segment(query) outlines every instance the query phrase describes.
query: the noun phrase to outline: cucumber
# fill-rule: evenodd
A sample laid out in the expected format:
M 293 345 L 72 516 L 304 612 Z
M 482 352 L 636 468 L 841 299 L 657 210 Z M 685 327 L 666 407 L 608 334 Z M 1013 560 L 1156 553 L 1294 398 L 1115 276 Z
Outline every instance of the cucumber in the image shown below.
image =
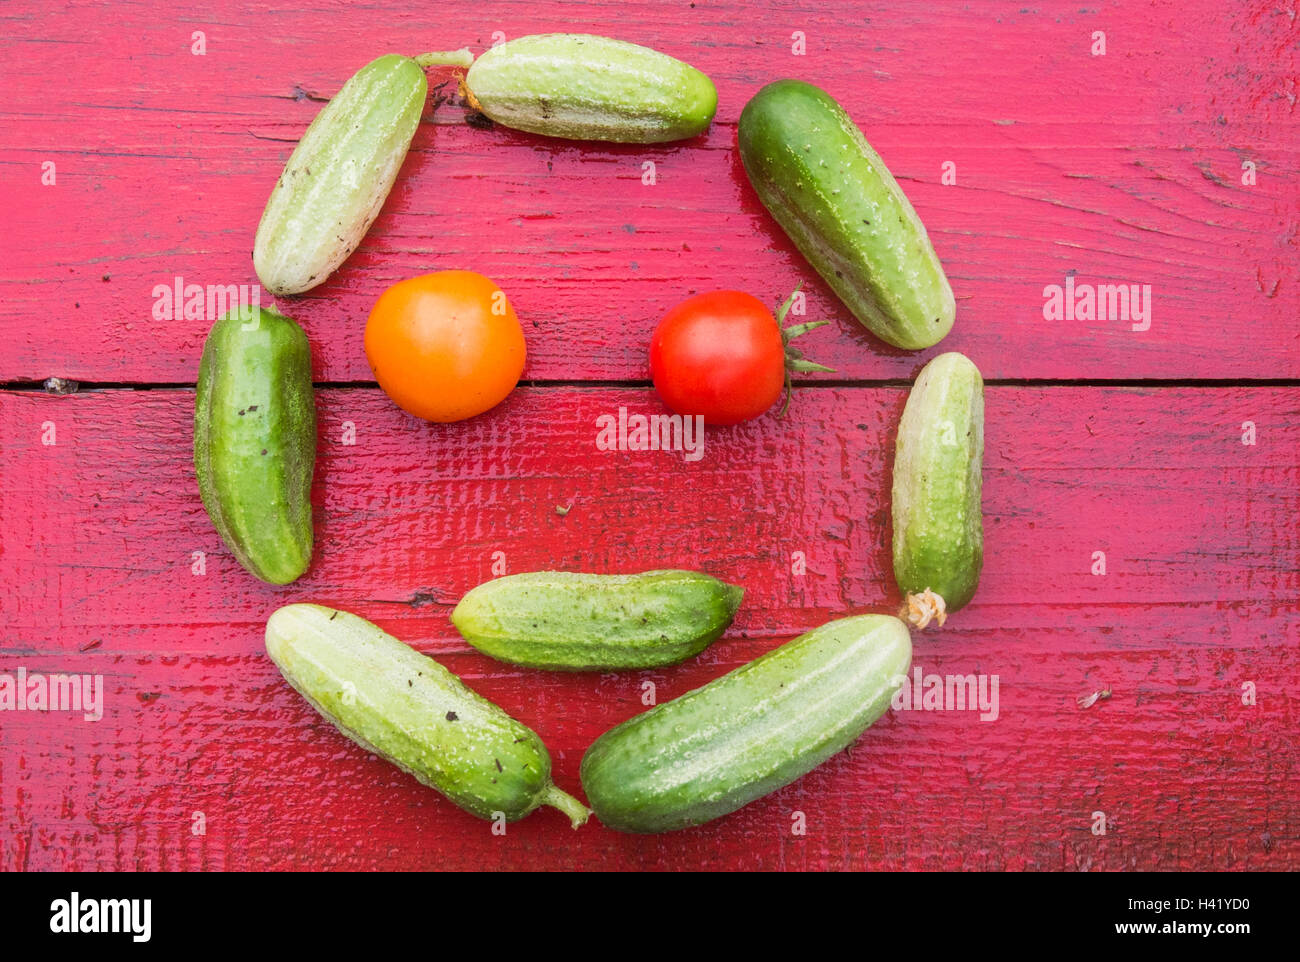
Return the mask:
M 878 337 L 896 347 L 915 351 L 937 344 L 950 331 L 956 313 L 953 293 L 924 227 L 893 176 L 840 105 L 821 88 L 789 78 L 766 85 L 743 107 L 737 138 L 743 166 L 760 199 L 802 253 L 857 319 Z
M 674 58 L 645 47 L 600 36 L 580 34 L 543 34 L 520 37 L 492 48 L 473 63 L 464 81 L 472 104 L 497 123 L 515 129 L 560 138 L 642 143 L 662 142 L 692 137 L 707 130 L 716 110 L 717 96 L 713 82 L 702 72 Z
M 701 824 L 729 813 L 797 779 L 855 741 L 887 709 L 911 662 L 911 641 L 906 625 L 888 615 L 862 615 L 829 622 L 700 688 L 635 717 L 598 737 L 581 762 L 581 782 L 596 816 L 609 828 L 634 833 L 664 832 Z
M 276 295 L 301 293 L 325 281 L 359 245 L 384 203 L 410 146 L 426 100 L 427 82 L 420 63 L 392 53 L 376 59 L 357 72 L 315 118 L 293 152 L 269 198 L 257 230 L 253 252 L 254 268 L 263 285 Z
M 274 611 L 266 627 L 266 650 L 290 685 L 347 737 L 441 793 L 459 807 L 482 818 L 518 821 L 543 804 L 562 809 L 575 829 L 586 821 L 590 810 L 551 783 L 551 758 L 538 735 L 494 704 L 469 689 L 452 672 L 358 616 L 313 604 L 291 604 Z
M 304 573 L 311 562 L 313 529 L 310 497 L 316 450 L 315 410 L 308 339 L 295 321 L 263 307 L 246 322 L 234 311 L 214 324 L 205 343 L 197 383 L 194 428 L 194 465 L 203 505 L 221 537 L 243 567 L 258 578 L 273 584 L 288 584 Z
M 675 664 L 698 653 L 719 637 L 732 622 L 744 590 L 698 572 L 666 570 L 632 575 L 604 575 L 548 571 L 507 576 L 478 586 L 464 596 L 451 615 L 452 622 L 472 646 L 498 660 L 538 668 L 564 670 L 602 670 L 656 667 Z
M 900 589 L 906 594 L 910 620 L 923 629 L 933 617 L 941 627 L 948 614 L 966 605 L 975 593 L 984 557 L 981 505 L 984 422 L 983 380 L 977 367 L 961 353 L 951 352 L 934 357 L 923 369 L 909 394 L 898 430 L 892 492 L 894 572 Z

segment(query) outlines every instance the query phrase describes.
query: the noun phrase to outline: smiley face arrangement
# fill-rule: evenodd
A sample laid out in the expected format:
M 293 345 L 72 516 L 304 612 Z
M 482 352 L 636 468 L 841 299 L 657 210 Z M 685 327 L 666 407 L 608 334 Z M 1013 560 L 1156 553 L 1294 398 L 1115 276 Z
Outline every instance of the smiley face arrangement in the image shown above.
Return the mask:
M 982 561 L 983 382 L 973 362 L 951 351 L 926 364 L 909 398 L 898 434 L 893 490 L 894 570 L 907 602 L 902 613 L 840 617 L 673 701 L 660 705 L 600 736 L 582 758 L 581 780 L 592 809 L 551 782 L 551 760 L 541 738 L 430 659 L 356 615 L 312 604 L 282 606 L 267 622 L 265 647 L 287 681 L 344 734 L 480 817 L 514 821 L 545 805 L 559 808 L 577 829 L 593 812 L 608 828 L 637 833 L 679 830 L 721 817 L 796 779 L 852 743 L 885 711 L 911 660 L 910 623 L 940 625 L 974 596 Z M 705 73 L 650 48 L 598 36 L 548 33 L 511 40 L 474 59 L 468 50 L 378 58 L 358 71 L 312 121 L 277 180 L 256 233 L 253 264 L 266 289 L 286 298 L 317 286 L 345 263 L 379 214 L 407 154 L 427 98 L 426 67 L 457 66 L 465 101 L 498 124 L 547 137 L 651 144 L 694 137 L 708 130 L 717 106 L 716 89 Z M 741 112 L 737 143 L 745 171 L 760 199 L 811 265 L 864 326 L 894 347 L 917 351 L 937 344 L 953 326 L 956 301 L 922 223 L 882 160 L 834 98 L 803 80 L 779 80 L 759 90 Z M 314 547 L 310 502 L 316 435 L 309 345 L 299 325 L 276 309 L 251 318 L 228 316 L 215 324 L 205 345 L 196 394 L 194 460 L 202 501 L 215 527 L 245 570 L 270 584 L 290 584 L 309 568 Z M 612 671 L 670 666 L 698 654 L 724 634 L 737 613 L 744 590 L 696 571 L 664 570 L 633 574 L 537 571 L 498 579 L 469 591 L 451 619 L 471 645 L 492 657 L 539 670 Z M 523 329 L 504 290 L 472 270 L 447 270 L 399 281 L 379 296 L 365 324 L 365 353 L 380 387 L 403 411 L 444 424 L 478 416 L 500 404 L 517 385 L 527 357 Z M 832 370 L 803 357 L 790 341 L 828 322 L 783 326 L 791 299 L 776 312 L 743 291 L 716 291 L 689 298 L 664 316 L 649 342 L 649 366 L 656 389 L 672 411 L 728 426 L 762 416 L 789 390 L 791 373 Z

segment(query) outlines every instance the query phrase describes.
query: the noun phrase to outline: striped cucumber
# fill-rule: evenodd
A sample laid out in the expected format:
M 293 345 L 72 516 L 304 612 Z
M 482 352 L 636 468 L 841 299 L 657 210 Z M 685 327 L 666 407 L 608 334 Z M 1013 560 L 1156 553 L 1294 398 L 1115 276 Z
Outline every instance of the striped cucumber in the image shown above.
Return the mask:
M 723 634 L 734 618 L 744 590 L 698 572 L 667 570 L 631 575 L 604 575 L 549 571 L 512 575 L 482 584 L 465 595 L 450 616 L 453 623 L 473 647 L 499 660 L 539 668 L 563 670 L 602 670 L 655 667 L 675 664 L 698 653 Z
M 955 315 L 955 298 L 923 225 L 890 171 L 840 105 L 828 94 L 809 83 L 787 79 L 766 85 L 746 105 L 739 120 L 738 142 L 743 165 L 760 199 L 806 258 L 861 323 L 887 344 L 916 351 L 937 344 L 951 329 Z
M 266 623 L 266 650 L 290 685 L 347 737 L 434 788 L 464 810 L 483 818 L 517 821 L 544 804 L 561 809 L 576 829 L 587 820 L 589 809 L 551 783 L 551 757 L 538 735 L 488 700 L 470 690 L 449 670 L 356 615 L 313 604 L 292 604 L 278 609 Z
M 245 320 L 235 311 L 214 324 L 204 346 L 197 383 L 194 429 L 194 463 L 203 505 L 226 545 L 247 571 L 272 584 L 286 584 L 298 578 L 309 566 L 314 541 L 310 498 L 316 447 L 315 413 L 309 344 L 306 335 L 293 320 L 263 307 Z
M 278 295 L 299 294 L 325 281 L 359 245 L 381 208 L 395 180 L 417 128 L 428 90 L 423 64 L 468 62 L 467 50 L 438 57 L 412 59 L 393 54 L 380 57 L 359 70 L 315 118 L 293 152 L 269 198 L 256 234 L 253 256 L 257 276 L 268 290 Z
M 717 108 L 717 93 L 712 81 L 700 71 L 676 59 L 643 46 L 599 36 L 579 34 L 542 34 L 521 37 L 493 47 L 476 60 L 464 80 L 472 104 L 494 121 L 511 128 L 554 137 L 640 143 L 662 142 L 692 137 L 707 130 Z
M 982 566 L 983 542 L 981 503 L 984 430 L 983 380 L 977 367 L 961 353 L 951 352 L 937 356 L 925 366 L 909 394 L 898 430 L 892 492 L 894 570 L 899 587 L 907 597 L 909 620 L 923 628 L 934 618 L 941 627 L 947 615 L 968 603 L 974 595 Z
M 581 761 L 581 780 L 590 803 L 601 823 L 620 831 L 644 833 L 669 831 L 701 824 L 729 813 L 797 779 L 855 741 L 887 709 L 911 662 L 911 641 L 906 625 L 895 616 L 864 614 L 830 622 L 700 688 L 623 723 L 596 739 Z

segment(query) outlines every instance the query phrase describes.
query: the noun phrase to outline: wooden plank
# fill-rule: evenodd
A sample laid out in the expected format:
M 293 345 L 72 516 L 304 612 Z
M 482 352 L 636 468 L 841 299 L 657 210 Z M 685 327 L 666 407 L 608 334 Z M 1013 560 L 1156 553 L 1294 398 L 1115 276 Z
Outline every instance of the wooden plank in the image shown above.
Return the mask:
M 308 577 L 286 589 L 260 585 L 225 553 L 201 510 L 189 465 L 191 394 L 188 390 L 104 391 L 61 398 L 0 391 L 0 611 L 0 671 L 102 673 L 106 714 L 98 723 L 65 713 L 10 712 L 0 716 L 1 868 L 1068 868 L 1284 868 L 1295 864 L 1300 833 L 1294 740 L 1300 572 L 1295 517 L 1300 503 L 1300 389 L 989 388 L 986 571 L 976 600 L 943 630 L 916 636 L 916 662 L 925 673 L 1000 676 L 998 720 L 963 711 L 890 713 L 850 752 L 774 796 L 711 826 L 659 839 L 620 836 L 593 824 L 573 835 L 553 812 L 533 815 L 502 837 L 334 734 L 279 679 L 260 648 L 266 615 L 287 600 L 312 600 L 356 610 L 431 653 L 545 737 L 562 787 L 576 789 L 580 754 L 598 733 L 641 710 L 642 682 L 653 681 L 660 701 L 695 687 L 831 616 L 898 606 L 887 557 L 889 448 L 905 394 L 900 388 L 801 390 L 786 422 L 771 416 L 738 429 L 710 430 L 699 462 L 672 452 L 596 452 L 596 418 L 604 413 L 659 411 L 648 389 L 521 389 L 498 411 L 446 428 L 410 420 L 371 388 L 319 391 L 318 556 Z M 446 619 L 460 593 L 487 577 L 496 550 L 512 572 L 550 566 L 610 570 L 693 565 L 746 585 L 749 593 L 729 637 L 679 669 L 606 676 L 559 676 L 502 666 L 468 649 Z M 1106 687 L 1113 696 L 1081 710 L 1075 699 Z M 1112 820 L 1105 839 L 1089 832 L 1095 810 Z M 791 835 L 792 812 L 806 813 L 808 835 Z M 1106 576 L 1089 573 L 1097 549 L 1107 552 Z M 1242 422 L 1255 422 L 1258 444 L 1241 444 Z M 806 552 L 807 574 L 791 574 L 794 550 Z M 1258 705 L 1241 705 L 1245 681 L 1257 685 Z M 192 552 L 206 551 L 205 574 L 192 574 Z M 206 835 L 190 834 L 195 811 L 205 816 Z M 356 444 L 341 444 L 346 421 L 356 428 Z
M 471 267 L 497 279 L 515 303 L 530 335 L 527 378 L 545 380 L 645 379 L 647 336 L 668 307 L 695 290 L 738 287 L 777 303 L 800 280 L 809 290 L 809 317 L 833 319 L 806 347 L 845 379 L 910 379 L 926 358 L 891 350 L 864 332 L 789 245 L 747 184 L 733 148 L 742 103 L 765 81 L 792 74 L 816 80 L 842 100 L 895 171 L 928 226 L 960 299 L 958 327 L 942 348 L 968 352 L 991 378 L 1295 378 L 1300 372 L 1297 226 L 1300 222 L 1300 139 L 1294 110 L 1297 24 L 1270 3 L 1198 4 L 1162 19 L 1140 4 L 1088 8 L 991 4 L 880 7 L 785 4 L 758 21 L 744 3 L 588 3 L 578 24 L 569 12 L 495 0 L 459 8 L 382 10 L 320 0 L 288 11 L 234 3 L 215 16 L 206 5 L 150 1 L 99 18 L 90 7 L 47 10 L 29 2 L 9 3 L 0 53 L 9 92 L 0 114 L 0 200 L 9 215 L 0 274 L 0 382 L 58 376 L 105 382 L 192 383 L 209 319 L 154 320 L 156 285 L 255 283 L 248 252 L 266 195 L 292 145 L 321 104 L 374 51 L 491 44 L 492 34 L 580 28 L 639 40 L 691 61 L 715 77 L 721 97 L 712 132 L 687 144 L 649 147 L 580 145 L 466 126 L 463 107 L 446 103 L 427 117 L 393 196 L 361 250 L 333 281 L 284 307 L 312 334 L 318 380 L 370 380 L 361 345 L 363 320 L 377 295 L 396 279 L 434 269 Z M 1073 273 L 1078 283 L 1151 285 L 1152 328 L 1136 333 L 1127 320 L 1045 321 L 1043 289 Z M 1107 33 L 1107 55 L 1090 55 L 1094 30 Z M 191 54 L 192 31 L 206 31 L 206 55 Z M 1242 185 L 1242 163 L 1257 164 L 1258 184 Z M 791 54 L 793 31 L 807 35 L 806 55 Z M 942 164 L 956 164 L 956 185 L 940 184 Z M 57 184 L 41 186 L 44 163 L 56 164 Z M 655 163 L 656 184 L 641 183 L 645 163 Z

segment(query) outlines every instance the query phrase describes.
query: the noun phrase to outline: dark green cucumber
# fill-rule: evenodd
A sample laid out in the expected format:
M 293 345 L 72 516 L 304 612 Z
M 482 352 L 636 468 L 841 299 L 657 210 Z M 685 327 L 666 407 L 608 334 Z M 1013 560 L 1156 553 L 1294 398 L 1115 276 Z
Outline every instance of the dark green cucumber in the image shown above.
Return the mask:
M 983 542 L 981 503 L 984 426 L 983 380 L 977 367 L 961 353 L 951 352 L 937 356 L 925 366 L 909 394 L 898 430 L 892 492 L 894 572 L 900 588 L 908 597 L 910 618 L 922 628 L 934 616 L 942 624 L 947 614 L 967 604 L 974 595 L 982 566 Z
M 554 137 L 642 143 L 669 141 L 695 136 L 707 129 L 716 111 L 717 91 L 707 75 L 676 59 L 643 46 L 599 36 L 579 34 L 540 34 L 520 37 L 487 50 L 471 67 L 464 82 L 475 106 L 493 120 L 508 127 Z
M 840 105 L 823 90 L 799 80 L 781 80 L 763 87 L 742 110 L 737 138 L 744 168 L 760 199 L 806 258 L 862 324 L 888 344 L 916 351 L 937 344 L 951 329 L 955 315 L 955 297 L 923 225 L 890 171 Z
M 568 815 L 575 829 L 586 821 L 590 810 L 552 784 L 550 755 L 538 735 L 493 703 L 472 691 L 447 669 L 358 616 L 313 604 L 292 604 L 276 610 L 266 625 L 266 650 L 290 685 L 346 736 L 432 787 L 463 809 L 482 818 L 517 821 L 542 805 L 553 805 Z
M 632 575 L 604 575 L 548 571 L 514 575 L 485 583 L 465 594 L 450 618 L 471 646 L 499 660 L 532 667 L 562 670 L 602 670 L 655 667 L 675 664 L 702 651 L 731 625 L 744 590 L 698 572 L 666 570 Z
M 791 782 L 853 743 L 889 706 L 911 663 L 911 644 L 908 629 L 897 617 L 865 614 L 833 621 L 800 637 L 710 683 L 621 724 L 594 741 L 581 762 L 581 780 L 591 806 L 602 823 L 620 831 L 644 833 L 669 831 L 697 825 L 727 814 Z
M 315 410 L 308 339 L 296 322 L 269 309 L 256 309 L 247 322 L 235 311 L 214 324 L 205 343 L 198 376 L 194 428 L 194 464 L 204 508 L 227 546 L 247 571 L 269 583 L 286 584 L 298 578 L 309 566 L 314 541 L 310 498 L 316 447 Z

